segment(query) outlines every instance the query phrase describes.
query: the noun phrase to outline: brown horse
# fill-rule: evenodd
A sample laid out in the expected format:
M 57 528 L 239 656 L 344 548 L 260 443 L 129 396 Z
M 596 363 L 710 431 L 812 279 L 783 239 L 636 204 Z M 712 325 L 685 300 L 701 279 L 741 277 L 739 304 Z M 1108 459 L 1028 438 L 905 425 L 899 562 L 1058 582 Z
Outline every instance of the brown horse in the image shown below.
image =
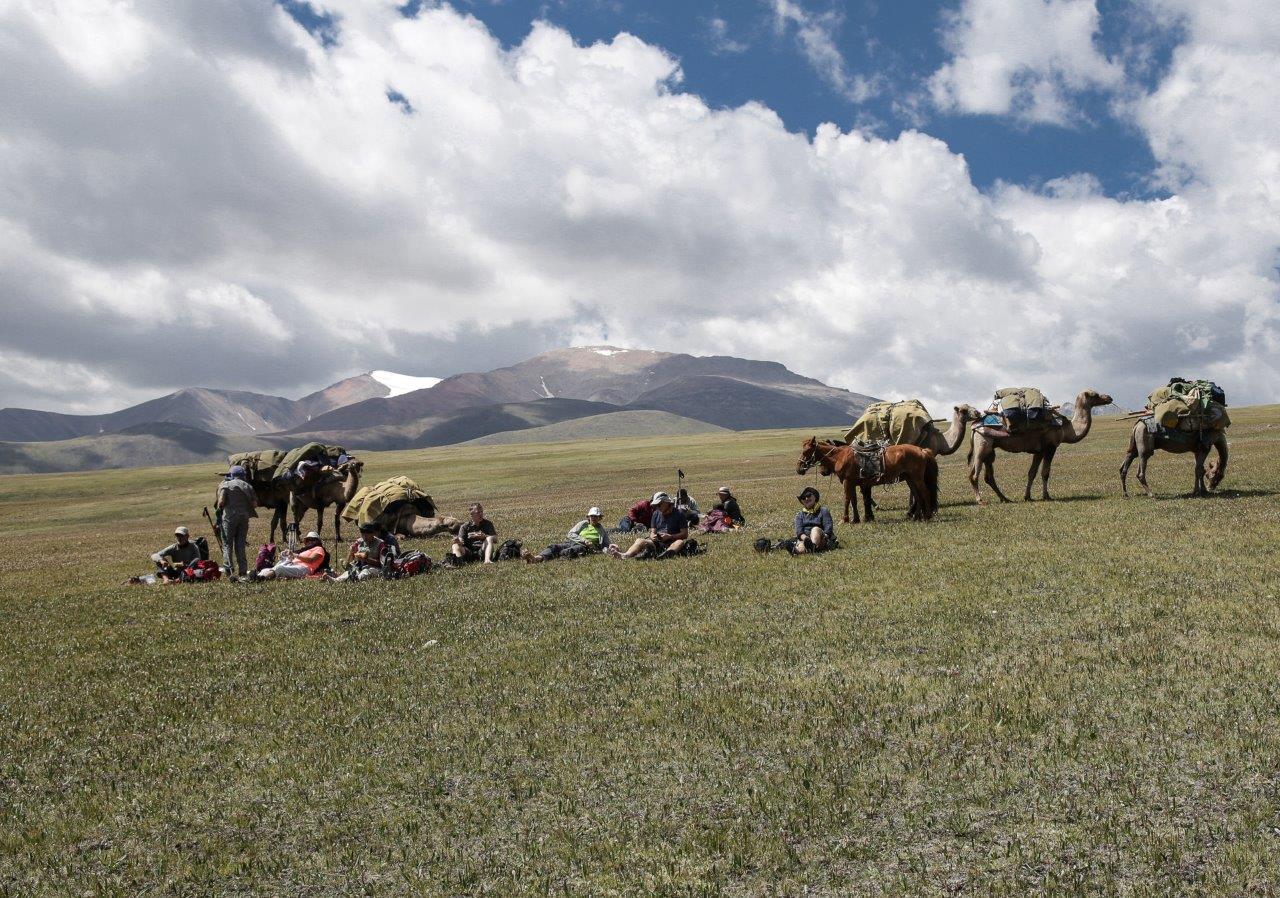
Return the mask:
M 871 497 L 871 486 L 906 481 L 910 487 L 913 503 L 907 517 L 922 520 L 931 519 L 938 506 L 938 465 L 933 451 L 912 445 L 893 445 L 885 447 L 883 473 L 877 477 L 864 479 L 853 447 L 847 444 L 811 437 L 803 443 L 796 473 L 803 475 L 816 464 L 824 476 L 835 474 L 844 486 L 844 523 L 850 523 L 850 506 L 853 510 L 853 522 L 859 522 L 855 490 L 861 487 L 867 521 L 874 520 Z

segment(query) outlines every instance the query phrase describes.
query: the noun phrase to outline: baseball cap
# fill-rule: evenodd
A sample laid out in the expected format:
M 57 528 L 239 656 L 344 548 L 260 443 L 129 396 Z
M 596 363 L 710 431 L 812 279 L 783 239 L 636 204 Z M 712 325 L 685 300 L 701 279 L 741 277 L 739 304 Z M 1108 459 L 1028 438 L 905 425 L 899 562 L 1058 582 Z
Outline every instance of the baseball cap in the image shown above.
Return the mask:
M 652 496 L 651 503 L 653 505 L 658 505 L 664 502 L 668 502 L 672 501 L 670 496 L 665 492 L 659 491 Z
M 593 506 L 588 509 L 586 513 L 588 517 L 597 516 L 602 516 L 602 510 L 597 506 Z
M 238 465 L 232 465 L 228 471 L 228 475 L 234 478 L 243 478 L 247 476 L 247 472 L 244 466 Z
M 309 532 L 305 535 L 304 539 L 308 540 L 313 539 L 317 540 L 321 540 L 320 534 L 314 530 Z
M 719 493 L 731 494 L 731 489 L 727 486 L 720 486 L 717 491 Z
M 174 530 L 174 535 L 189 536 L 189 529 L 185 526 L 179 526 Z

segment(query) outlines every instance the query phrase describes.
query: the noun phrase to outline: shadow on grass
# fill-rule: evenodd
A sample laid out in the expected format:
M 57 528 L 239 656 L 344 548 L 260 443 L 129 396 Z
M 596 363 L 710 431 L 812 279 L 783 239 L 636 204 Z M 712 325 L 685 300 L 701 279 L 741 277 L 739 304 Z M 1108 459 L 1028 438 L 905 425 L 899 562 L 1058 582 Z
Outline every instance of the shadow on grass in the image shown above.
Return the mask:
M 1260 497 L 1270 497 L 1280 495 L 1280 491 L 1261 489 L 1221 489 L 1202 497 L 1196 497 L 1190 491 L 1173 494 L 1157 494 L 1152 498 L 1158 501 L 1181 500 L 1187 500 L 1199 498 L 1212 499 L 1230 499 Z M 1147 498 L 1139 493 L 1135 493 L 1134 498 Z

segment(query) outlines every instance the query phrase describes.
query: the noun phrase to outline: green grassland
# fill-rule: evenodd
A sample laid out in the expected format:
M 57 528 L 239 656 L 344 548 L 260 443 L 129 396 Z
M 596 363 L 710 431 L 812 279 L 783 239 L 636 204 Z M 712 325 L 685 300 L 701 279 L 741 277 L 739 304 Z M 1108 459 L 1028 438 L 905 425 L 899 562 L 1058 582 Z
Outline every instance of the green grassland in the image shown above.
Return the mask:
M 518 535 L 535 549 L 558 537 L 594 502 L 611 518 L 684 468 L 694 496 L 707 503 L 721 481 L 734 486 L 752 523 L 747 533 L 715 537 L 699 559 L 625 564 L 605 558 L 441 572 L 399 583 L 120 587 L 180 521 L 195 527 L 215 481 L 210 466 L 0 478 L 0 895 L 1081 895 L 1273 895 L 1280 892 L 1280 514 L 1280 407 L 1233 410 L 1231 469 L 1217 497 L 1192 501 L 1190 458 L 1158 455 L 1150 475 L 1159 499 L 1121 499 L 1117 475 L 1129 423 L 1105 419 L 1083 444 L 1062 448 L 1054 467 L 1055 502 L 973 506 L 959 455 L 943 461 L 943 509 L 932 524 L 905 522 L 906 489 L 877 490 L 878 521 L 839 528 L 844 550 L 810 558 L 752 552 L 755 537 L 787 535 L 799 486 L 815 482 L 835 505 L 835 483 L 793 473 L 800 432 L 729 434 L 565 444 L 457 448 L 369 455 L 365 476 L 411 475 L 452 514 L 480 498 L 505 536 Z M 996 473 L 1009 494 L 1020 495 L 1028 457 L 1000 455 Z

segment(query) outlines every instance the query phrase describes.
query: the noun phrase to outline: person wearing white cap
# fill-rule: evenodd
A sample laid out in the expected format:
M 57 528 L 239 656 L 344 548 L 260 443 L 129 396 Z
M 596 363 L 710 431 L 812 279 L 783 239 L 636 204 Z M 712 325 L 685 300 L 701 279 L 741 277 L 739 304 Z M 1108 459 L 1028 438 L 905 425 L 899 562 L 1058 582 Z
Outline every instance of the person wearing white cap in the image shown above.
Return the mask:
M 744 526 L 745 518 L 742 513 L 737 499 L 732 493 L 728 486 L 721 486 L 717 492 L 717 502 L 712 511 L 721 511 L 725 519 L 732 521 L 735 526 Z
M 261 580 L 284 579 L 318 579 L 325 576 L 325 570 L 328 566 L 329 556 L 323 545 L 319 534 L 315 531 L 309 531 L 304 538 L 302 547 L 295 553 L 286 551 L 278 563 L 257 573 L 256 577 Z
M 526 563 L 535 564 L 562 557 L 567 558 L 576 558 L 605 551 L 610 547 L 609 535 L 602 522 L 602 512 L 599 507 L 593 506 L 587 510 L 586 518 L 576 524 L 568 533 L 565 543 L 552 544 L 536 555 L 527 550 L 522 551 L 521 556 Z
M 174 530 L 175 542 L 152 555 L 152 559 L 157 565 L 157 573 L 161 580 L 168 581 L 180 580 L 184 570 L 200 559 L 200 550 L 190 538 L 189 529 L 185 526 L 179 526 Z
M 650 536 L 639 538 L 624 552 L 615 546 L 608 550 L 613 557 L 620 559 L 646 558 L 653 557 L 665 558 L 686 552 L 686 546 L 696 547 L 696 542 L 689 541 L 689 530 L 687 518 L 676 506 L 671 497 L 666 492 L 658 492 L 652 497 L 653 514 L 651 519 Z

